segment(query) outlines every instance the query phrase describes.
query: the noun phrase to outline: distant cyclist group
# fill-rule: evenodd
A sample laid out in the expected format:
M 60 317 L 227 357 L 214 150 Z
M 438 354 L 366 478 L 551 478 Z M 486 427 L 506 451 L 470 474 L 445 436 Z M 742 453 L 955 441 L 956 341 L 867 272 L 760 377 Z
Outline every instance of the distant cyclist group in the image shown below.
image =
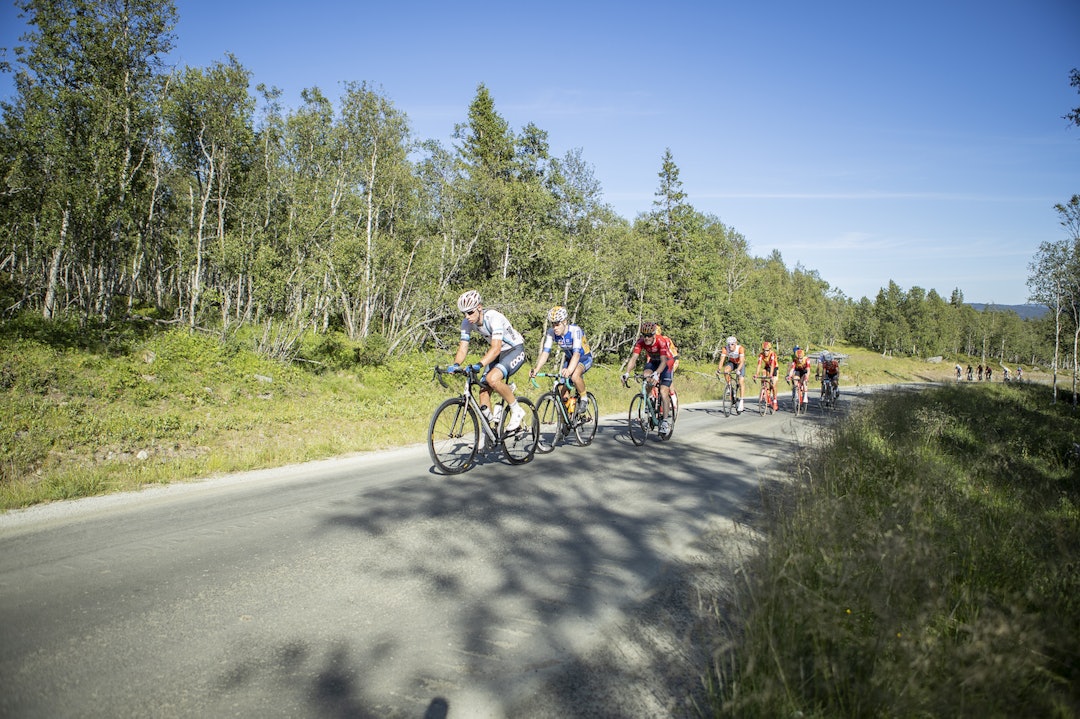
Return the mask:
M 966 376 L 967 381 L 985 381 L 989 382 L 993 381 L 993 368 L 988 364 L 984 367 L 981 363 L 973 368 L 970 364 L 966 366 L 966 371 L 961 364 L 956 364 L 955 369 L 956 379 L 959 383 Z M 1019 364 L 1013 374 L 1008 367 L 1002 364 L 1002 382 L 1023 381 L 1023 368 Z

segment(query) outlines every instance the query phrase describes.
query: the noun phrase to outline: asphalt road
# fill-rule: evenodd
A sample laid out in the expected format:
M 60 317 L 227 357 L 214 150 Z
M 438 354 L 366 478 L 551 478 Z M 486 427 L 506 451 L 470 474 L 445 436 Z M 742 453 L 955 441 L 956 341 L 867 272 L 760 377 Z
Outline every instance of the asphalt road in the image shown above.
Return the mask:
M 715 575 L 716 538 L 736 534 L 758 499 L 760 482 L 775 480 L 777 458 L 799 444 L 822 421 L 819 414 L 796 420 L 791 415 L 722 417 L 713 403 L 683 407 L 673 439 L 632 446 L 621 417 L 607 417 L 590 447 L 562 446 L 519 467 L 494 454 L 462 476 L 435 475 L 424 445 L 19 511 L 0 515 L 0 717 L 371 717 L 670 716 L 680 692 L 698 681 L 691 667 L 702 657 L 687 646 L 688 614 L 703 612 L 699 579 Z

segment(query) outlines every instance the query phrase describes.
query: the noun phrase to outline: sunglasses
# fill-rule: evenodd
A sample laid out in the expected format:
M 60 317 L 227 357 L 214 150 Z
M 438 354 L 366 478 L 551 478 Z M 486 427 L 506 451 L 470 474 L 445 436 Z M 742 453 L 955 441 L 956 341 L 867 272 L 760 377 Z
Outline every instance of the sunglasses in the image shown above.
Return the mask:
M 650 338 L 655 337 L 655 333 L 650 333 L 648 334 L 643 334 L 642 337 L 646 338 Z
M 474 310 L 464 311 L 462 314 L 466 317 L 470 316 L 479 311 L 476 309 L 472 309 Z

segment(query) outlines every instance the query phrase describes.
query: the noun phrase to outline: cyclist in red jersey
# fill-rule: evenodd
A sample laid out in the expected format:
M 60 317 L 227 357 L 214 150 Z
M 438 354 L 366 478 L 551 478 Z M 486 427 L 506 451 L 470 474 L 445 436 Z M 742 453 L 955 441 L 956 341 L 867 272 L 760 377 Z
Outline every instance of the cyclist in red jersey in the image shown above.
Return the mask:
M 785 380 L 790 384 L 798 374 L 798 381 L 802 382 L 805 389 L 808 372 L 811 364 L 810 359 L 802 348 L 796 346 L 794 350 L 792 361 Z M 808 403 L 808 391 L 803 396 L 802 400 L 804 404 Z
M 764 369 L 767 380 L 770 384 L 772 389 L 772 408 L 774 411 L 778 410 L 778 405 L 776 397 L 776 384 L 778 375 L 779 361 L 777 354 L 772 348 L 770 341 L 764 341 L 761 346 L 761 351 L 758 356 L 757 366 L 755 370 L 755 376 Z
M 671 414 L 670 388 L 672 381 L 672 367 L 674 363 L 674 357 L 669 339 L 658 333 L 656 322 L 643 322 L 640 327 L 640 335 L 627 362 L 622 380 L 625 385 L 636 364 L 639 356 L 643 351 L 647 356 L 647 363 L 642 373 L 654 383 L 659 383 L 664 417 L 661 423 L 660 433 L 670 432 L 670 423 L 668 419 Z

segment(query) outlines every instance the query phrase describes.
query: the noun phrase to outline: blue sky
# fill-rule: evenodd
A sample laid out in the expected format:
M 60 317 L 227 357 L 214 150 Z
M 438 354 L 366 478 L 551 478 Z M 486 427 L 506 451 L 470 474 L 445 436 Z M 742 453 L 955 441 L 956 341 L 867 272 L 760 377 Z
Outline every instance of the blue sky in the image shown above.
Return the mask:
M 906 3 L 838 2 L 567 2 L 433 2 L 178 0 L 175 63 L 202 67 L 232 52 L 259 82 L 282 88 L 287 107 L 298 107 L 300 89 L 316 85 L 335 99 L 343 81 L 365 81 L 381 89 L 411 120 L 414 137 L 451 144 L 454 125 L 463 121 L 480 82 L 488 86 L 498 111 L 517 132 L 530 121 L 547 131 L 554 155 L 579 147 L 603 188 L 606 202 L 628 220 L 652 207 L 663 152 L 670 147 L 690 203 L 744 234 L 757 257 L 778 249 L 788 266 L 812 269 L 850 298 L 872 297 L 889 282 L 935 290 L 947 298 L 957 286 L 969 302 L 1024 303 L 1028 266 L 1040 243 L 1066 237 L 1052 206 L 1080 192 L 1080 130 L 1062 117 L 1080 104 L 1080 93 L 1069 85 L 1069 71 L 1080 66 L 1080 3 L 1075 0 L 912 0 Z M 13 4 L 0 8 L 0 47 L 13 46 L 19 33 Z

